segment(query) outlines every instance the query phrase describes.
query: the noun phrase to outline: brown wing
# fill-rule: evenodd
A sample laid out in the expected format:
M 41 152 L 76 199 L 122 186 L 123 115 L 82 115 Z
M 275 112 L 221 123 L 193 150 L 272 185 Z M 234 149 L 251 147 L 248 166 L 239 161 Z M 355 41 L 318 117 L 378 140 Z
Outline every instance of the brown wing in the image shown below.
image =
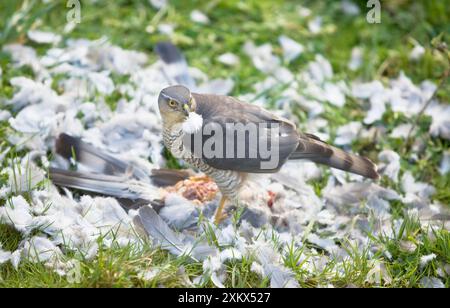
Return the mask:
M 203 127 L 217 128 L 214 132 L 206 133 L 204 129 L 201 135 L 203 148 L 202 157 L 207 164 L 217 169 L 238 171 L 252 173 L 261 173 L 276 172 L 296 149 L 298 145 L 299 135 L 294 124 L 271 113 L 257 106 L 242 102 L 232 97 L 200 94 L 192 94 L 197 104 L 195 111 L 203 116 Z M 218 143 L 213 148 L 215 156 L 205 155 L 205 149 L 210 149 L 211 141 Z

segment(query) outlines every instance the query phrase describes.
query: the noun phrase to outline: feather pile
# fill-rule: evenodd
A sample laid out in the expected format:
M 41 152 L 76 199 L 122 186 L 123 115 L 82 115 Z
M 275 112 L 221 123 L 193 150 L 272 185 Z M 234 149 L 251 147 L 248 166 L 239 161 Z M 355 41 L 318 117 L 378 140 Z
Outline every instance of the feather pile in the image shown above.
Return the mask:
M 430 201 L 435 189 L 431 184 L 419 181 L 408 171 L 401 173 L 400 156 L 389 149 L 379 153 L 381 172 L 401 188 L 396 191 L 333 169 L 320 195 L 308 181 L 323 178 L 322 169 L 311 163 L 290 162 L 277 174 L 256 177 L 244 191 L 243 201 L 246 205 L 235 225 L 231 211 L 227 220 L 218 227 L 212 225 L 213 215 L 219 200 L 210 181 L 184 183 L 167 189 L 158 189 L 150 179 L 151 170 L 166 166 L 162 155 L 161 124 L 158 112 L 157 97 L 161 89 L 174 82 L 189 85 L 193 90 L 226 95 L 234 87 L 231 79 L 208 80 L 205 74 L 190 67 L 182 56 L 163 44 L 156 49 L 162 59 L 149 64 L 147 55 L 110 44 L 106 38 L 94 41 L 82 39 L 65 41 L 59 48 L 51 47 L 40 57 L 32 47 L 16 44 L 4 46 L 4 51 L 10 53 L 14 67 L 30 66 L 36 78 L 16 77 L 9 80 L 15 95 L 1 104 L 0 121 L 8 121 L 11 131 L 0 150 L 0 158 L 4 159 L 13 146 L 25 155 L 9 162 L 4 172 L 8 180 L 0 189 L 0 197 L 6 201 L 0 208 L 0 222 L 16 229 L 23 238 L 15 252 L 0 246 L 0 264 L 10 262 L 17 268 L 23 260 L 41 262 L 61 275 L 66 275 L 74 266 L 73 254 L 89 260 L 95 258 L 100 245 L 113 248 L 132 244 L 138 249 L 148 244 L 143 238 L 149 237 L 150 243 L 190 262 L 203 262 L 203 274 L 193 278 L 192 285 L 201 285 L 210 281 L 221 288 L 228 277 L 227 264 L 244 259 L 252 260 L 251 271 L 263 278 L 269 278 L 271 287 L 298 287 L 294 272 L 286 266 L 285 261 L 290 249 L 302 251 L 297 263 L 308 276 L 334 262 L 336 275 L 343 271 L 349 259 L 348 251 L 340 244 L 349 240 L 360 250 L 367 249 L 373 257 L 381 248 L 370 241 L 366 234 L 394 236 L 403 220 L 392 216 L 391 201 L 400 200 L 408 206 L 408 214 L 417 216 L 424 227 L 443 226 L 450 230 L 448 210 L 442 205 Z M 258 46 L 249 40 L 242 47 L 256 68 L 266 75 L 265 79 L 254 85 L 254 92 L 240 97 L 264 106 L 272 102 L 266 93 L 280 84 L 285 85 L 275 103 L 279 114 L 293 120 L 292 108 L 299 106 L 308 112 L 308 119 L 299 127 L 328 141 L 331 135 L 325 119 L 321 117 L 326 102 L 341 108 L 351 96 L 368 110 L 362 123 L 350 122 L 337 129 L 336 143 L 346 148 L 359 136 L 373 136 L 383 132 L 377 124 L 388 107 L 409 116 L 416 113 L 431 96 L 436 86 L 428 80 L 416 85 L 404 74 L 386 84 L 376 81 L 365 83 L 336 80 L 330 62 L 318 53 L 302 72 L 291 72 L 286 65 L 308 52 L 306 47 L 284 35 L 278 39 L 283 53 L 283 61 L 273 53 L 274 47 L 268 43 Z M 49 167 L 68 171 L 75 166 L 78 171 L 104 172 L 103 164 L 83 165 L 83 157 L 56 157 L 51 162 L 46 154 L 54 150 L 55 140 L 63 132 L 81 139 L 109 157 L 138 168 L 145 178 L 125 168 L 122 175 L 109 174 L 118 183 L 134 190 L 126 197 L 133 198 L 146 192 L 146 200 L 160 199 L 165 202 L 161 210 L 146 204 L 137 209 L 125 209 L 115 196 L 91 196 L 86 192 L 74 195 L 69 188 L 58 189 L 45 177 Z M 434 100 L 425 113 L 431 117 L 430 135 L 450 140 L 450 105 Z M 36 43 L 56 44 L 62 40 L 58 35 L 33 30 L 27 36 Z M 383 270 L 382 260 L 373 259 L 374 270 L 368 279 L 377 283 L 390 280 L 389 273 Z M 193 133 L 202 127 L 202 117 L 192 112 L 182 128 L 186 133 Z M 238 65 L 239 57 L 227 52 L 219 57 L 219 61 L 229 66 Z M 323 28 L 322 18 L 311 18 L 309 27 L 312 34 L 320 33 Z M 120 94 L 115 111 L 109 108 L 106 97 L 115 90 Z M 355 46 L 349 66 L 356 70 L 360 64 L 360 48 Z M 425 286 L 443 286 L 439 277 L 426 277 L 420 282 Z M 209 18 L 201 12 L 192 12 L 191 19 L 200 24 L 208 24 Z M 449 173 L 449 156 L 447 152 L 442 158 L 440 173 Z M 403 138 L 408 128 L 398 127 L 392 133 L 393 138 Z M 112 75 L 129 76 L 126 82 L 118 82 Z M 150 1 L 156 8 L 164 7 L 166 1 Z M 425 265 L 433 260 L 433 256 L 423 256 L 421 263 Z M 344 11 L 353 13 L 357 10 L 346 2 Z M 154 272 L 142 273 L 148 280 L 155 276 Z M 303 8 L 299 14 L 307 17 L 312 13 Z M 59 92 L 51 88 L 56 82 Z M 29 198 L 21 196 L 27 191 Z M 126 183 L 122 176 L 129 176 Z

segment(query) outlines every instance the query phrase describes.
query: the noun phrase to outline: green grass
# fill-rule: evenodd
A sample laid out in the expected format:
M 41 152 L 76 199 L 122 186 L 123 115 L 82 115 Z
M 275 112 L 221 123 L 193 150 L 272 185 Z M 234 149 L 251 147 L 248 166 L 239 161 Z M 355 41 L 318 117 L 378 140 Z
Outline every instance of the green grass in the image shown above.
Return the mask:
M 231 77 L 235 81 L 234 96 L 253 91 L 253 85 L 266 77 L 254 68 L 249 58 L 242 53 L 242 45 L 249 39 L 258 44 L 272 42 L 276 55 L 282 55 L 277 42 L 279 35 L 285 34 L 308 47 L 306 53 L 288 65 L 291 71 L 298 72 L 318 53 L 322 53 L 332 64 L 336 77 L 348 81 L 359 79 L 365 80 L 394 78 L 402 71 L 416 83 L 428 79 L 438 83 L 448 64 L 445 58 L 437 53 L 431 46 L 432 39 L 442 33 L 444 42 L 450 42 L 450 5 L 440 0 L 404 0 L 382 1 L 382 24 L 368 24 L 365 20 L 365 1 L 361 1 L 360 8 L 363 13 L 359 17 L 343 16 L 337 1 L 303 1 L 303 5 L 312 9 L 313 13 L 323 17 L 326 32 L 313 36 L 307 29 L 307 20 L 302 20 L 297 13 L 300 1 L 280 1 L 257 0 L 190 1 L 174 0 L 167 10 L 158 14 L 149 5 L 147 0 L 118 0 L 82 4 L 82 22 L 66 37 L 96 39 L 106 35 L 114 45 L 145 52 L 155 61 L 154 43 L 168 39 L 156 30 L 159 22 L 176 24 L 174 41 L 184 52 L 190 65 L 207 72 L 210 77 Z M 10 264 L 0 265 L 0 287 L 128 287 L 185 286 L 184 282 L 180 280 L 179 269 L 182 264 L 188 276 L 193 277 L 201 274 L 201 264 L 186 264 L 165 252 L 148 247 L 143 252 L 131 247 L 103 249 L 93 261 L 80 259 L 80 282 L 71 282 L 39 264 L 22 263 L 17 271 Z M 401 233 L 395 238 L 375 237 L 371 240 L 393 256 L 389 259 L 380 254 L 376 256 L 392 278 L 388 286 L 399 287 L 417 287 L 423 276 L 436 276 L 440 263 L 450 264 L 450 234 L 444 230 L 424 230 L 414 221 L 405 216 L 404 206 L 399 200 L 391 203 L 394 216 L 405 220 Z M 62 33 L 66 20 L 65 0 L 46 5 L 39 1 L 8 1 L 0 1 L 0 49 L 4 44 L 16 42 L 30 44 L 42 55 L 48 47 L 29 43 L 25 34 L 28 29 L 35 28 Z M 302 286 L 311 287 L 324 285 L 368 287 L 374 285 L 365 280 L 372 267 L 366 255 L 367 251 L 361 251 L 344 242 L 351 258 L 342 264 L 331 263 L 322 270 L 310 275 L 298 261 L 304 252 L 293 249 L 285 261 L 285 265 L 292 268 Z M 450 205 L 450 175 L 442 176 L 437 172 L 443 150 L 449 149 L 449 141 L 430 137 L 428 133 L 430 118 L 422 117 L 419 122 L 417 134 L 412 138 L 424 140 L 426 147 L 415 162 L 411 158 L 413 153 L 409 151 L 402 155 L 402 171 L 411 170 L 417 179 L 432 184 L 437 189 L 432 201 Z M 227 264 L 228 278 L 225 284 L 231 287 L 267 287 L 270 281 L 260 279 L 250 270 L 251 260 Z M 340 109 L 327 104 L 324 118 L 328 120 L 331 132 L 351 120 L 360 120 L 363 116 L 356 101 L 347 99 L 346 107 Z M 0 65 L 3 73 L 0 83 L 0 100 L 12 96 L 13 90 L 8 81 L 15 76 L 34 76 L 29 67 L 12 68 L 9 56 L 0 50 Z M 402 150 L 403 140 L 384 138 L 377 145 L 370 140 L 359 140 L 352 145 L 354 151 L 376 159 L 377 153 L 384 149 Z M 0 225 L 0 240 L 4 249 L 13 250 L 21 242 L 20 234 L 5 225 Z M 352 47 L 357 45 L 363 47 L 364 59 L 362 67 L 355 72 L 346 69 Z M 388 131 L 400 124 L 410 121 L 402 115 L 389 111 L 383 116 L 382 123 Z M 220 63 L 215 59 L 224 52 L 233 52 L 242 58 L 239 66 L 231 68 Z M 211 21 L 210 25 L 204 26 L 193 23 L 188 16 L 193 9 L 199 9 L 207 14 Z M 426 47 L 425 56 L 417 62 L 411 62 L 408 57 L 414 40 Z M 31 7 L 15 26 L 7 26 L 11 16 L 25 3 Z M 139 270 L 161 268 L 160 274 L 150 282 L 139 279 Z M 0 152 L 8 146 L 6 138 L 10 129 L 7 122 L 0 122 Z M 442 102 L 450 102 L 450 83 L 446 82 L 437 95 Z M 418 247 L 412 254 L 399 249 L 402 241 L 413 241 Z M 113 110 L 121 96 L 117 91 L 105 98 L 107 103 Z M 423 268 L 420 267 L 420 257 L 434 252 L 437 257 Z M 310 182 L 319 195 L 327 180 L 326 178 Z M 399 186 L 384 178 L 381 184 L 399 190 Z M 169 167 L 180 168 L 179 162 L 169 157 Z M 305 111 L 294 110 L 299 119 L 305 119 Z M 276 99 L 277 89 L 265 94 Z M 0 163 L 0 174 L 8 162 L 4 161 Z M 343 268 L 340 275 L 334 274 L 336 267 Z M 448 277 L 444 284 L 450 288 L 450 282 Z M 213 286 L 210 281 L 204 286 Z

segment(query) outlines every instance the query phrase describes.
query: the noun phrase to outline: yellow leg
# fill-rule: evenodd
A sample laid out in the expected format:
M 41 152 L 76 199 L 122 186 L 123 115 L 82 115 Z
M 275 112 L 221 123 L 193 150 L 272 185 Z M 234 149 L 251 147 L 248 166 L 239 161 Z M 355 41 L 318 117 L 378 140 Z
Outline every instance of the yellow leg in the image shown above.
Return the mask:
M 224 218 L 226 218 L 226 215 L 222 214 L 226 200 L 227 200 L 225 196 L 222 196 L 218 207 L 215 214 L 215 218 L 214 221 L 217 226 Z

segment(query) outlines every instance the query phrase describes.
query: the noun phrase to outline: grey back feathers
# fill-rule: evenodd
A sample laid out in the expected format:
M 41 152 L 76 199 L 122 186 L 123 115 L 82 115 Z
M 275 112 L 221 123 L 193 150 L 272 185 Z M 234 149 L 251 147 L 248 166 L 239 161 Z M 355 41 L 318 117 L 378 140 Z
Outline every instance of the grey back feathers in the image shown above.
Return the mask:
M 279 163 L 271 169 L 261 168 L 262 157 L 249 158 L 248 154 L 254 142 L 244 139 L 246 158 L 237 158 L 237 154 L 229 158 L 224 155 L 220 158 L 202 158 L 207 164 L 217 169 L 237 171 L 251 173 L 265 173 L 276 172 L 287 160 L 298 159 L 304 159 L 357 174 L 374 179 L 379 177 L 375 166 L 369 159 L 348 153 L 327 144 L 314 135 L 299 133 L 294 125 L 289 121 L 278 117 L 263 108 L 243 102 L 231 97 L 225 96 L 191 93 L 197 104 L 196 112 L 202 115 L 204 125 L 211 123 L 215 123 L 221 126 L 224 135 L 222 148 L 226 150 L 227 138 L 234 138 L 236 143 L 237 136 L 228 132 L 227 123 L 245 123 L 265 124 L 267 128 L 276 123 L 280 132 L 271 136 L 268 144 L 273 144 L 274 138 L 277 138 Z M 202 136 L 204 142 L 209 136 Z M 258 132 L 258 138 L 262 137 Z M 269 151 L 274 150 L 269 147 Z
M 278 171 L 281 166 L 288 160 L 291 153 L 297 148 L 299 135 L 294 125 L 288 121 L 277 117 L 269 112 L 257 106 L 242 102 L 232 97 L 207 94 L 203 94 L 191 93 L 196 102 L 196 113 L 202 115 L 204 126 L 210 124 L 220 126 L 223 136 L 217 140 L 224 142 L 220 148 L 224 150 L 221 157 L 211 157 L 202 156 L 203 160 L 210 166 L 222 170 L 229 170 L 252 173 L 270 173 Z M 262 168 L 261 162 L 267 162 L 270 158 L 262 157 L 258 147 L 266 142 L 259 141 L 262 139 L 268 140 L 266 151 L 277 151 L 278 159 L 277 164 L 269 168 Z M 246 125 L 250 123 L 257 124 L 254 127 L 256 131 L 257 140 L 252 140 L 249 133 L 244 136 L 239 136 L 229 124 L 241 124 Z M 245 153 L 244 157 L 237 155 L 237 145 L 233 150 L 233 155 L 227 155 L 227 144 L 245 144 Z M 203 144 L 207 141 L 210 136 L 201 131 L 200 132 Z M 249 155 L 252 151 L 256 156 Z M 273 148 L 276 143 L 277 149 Z

